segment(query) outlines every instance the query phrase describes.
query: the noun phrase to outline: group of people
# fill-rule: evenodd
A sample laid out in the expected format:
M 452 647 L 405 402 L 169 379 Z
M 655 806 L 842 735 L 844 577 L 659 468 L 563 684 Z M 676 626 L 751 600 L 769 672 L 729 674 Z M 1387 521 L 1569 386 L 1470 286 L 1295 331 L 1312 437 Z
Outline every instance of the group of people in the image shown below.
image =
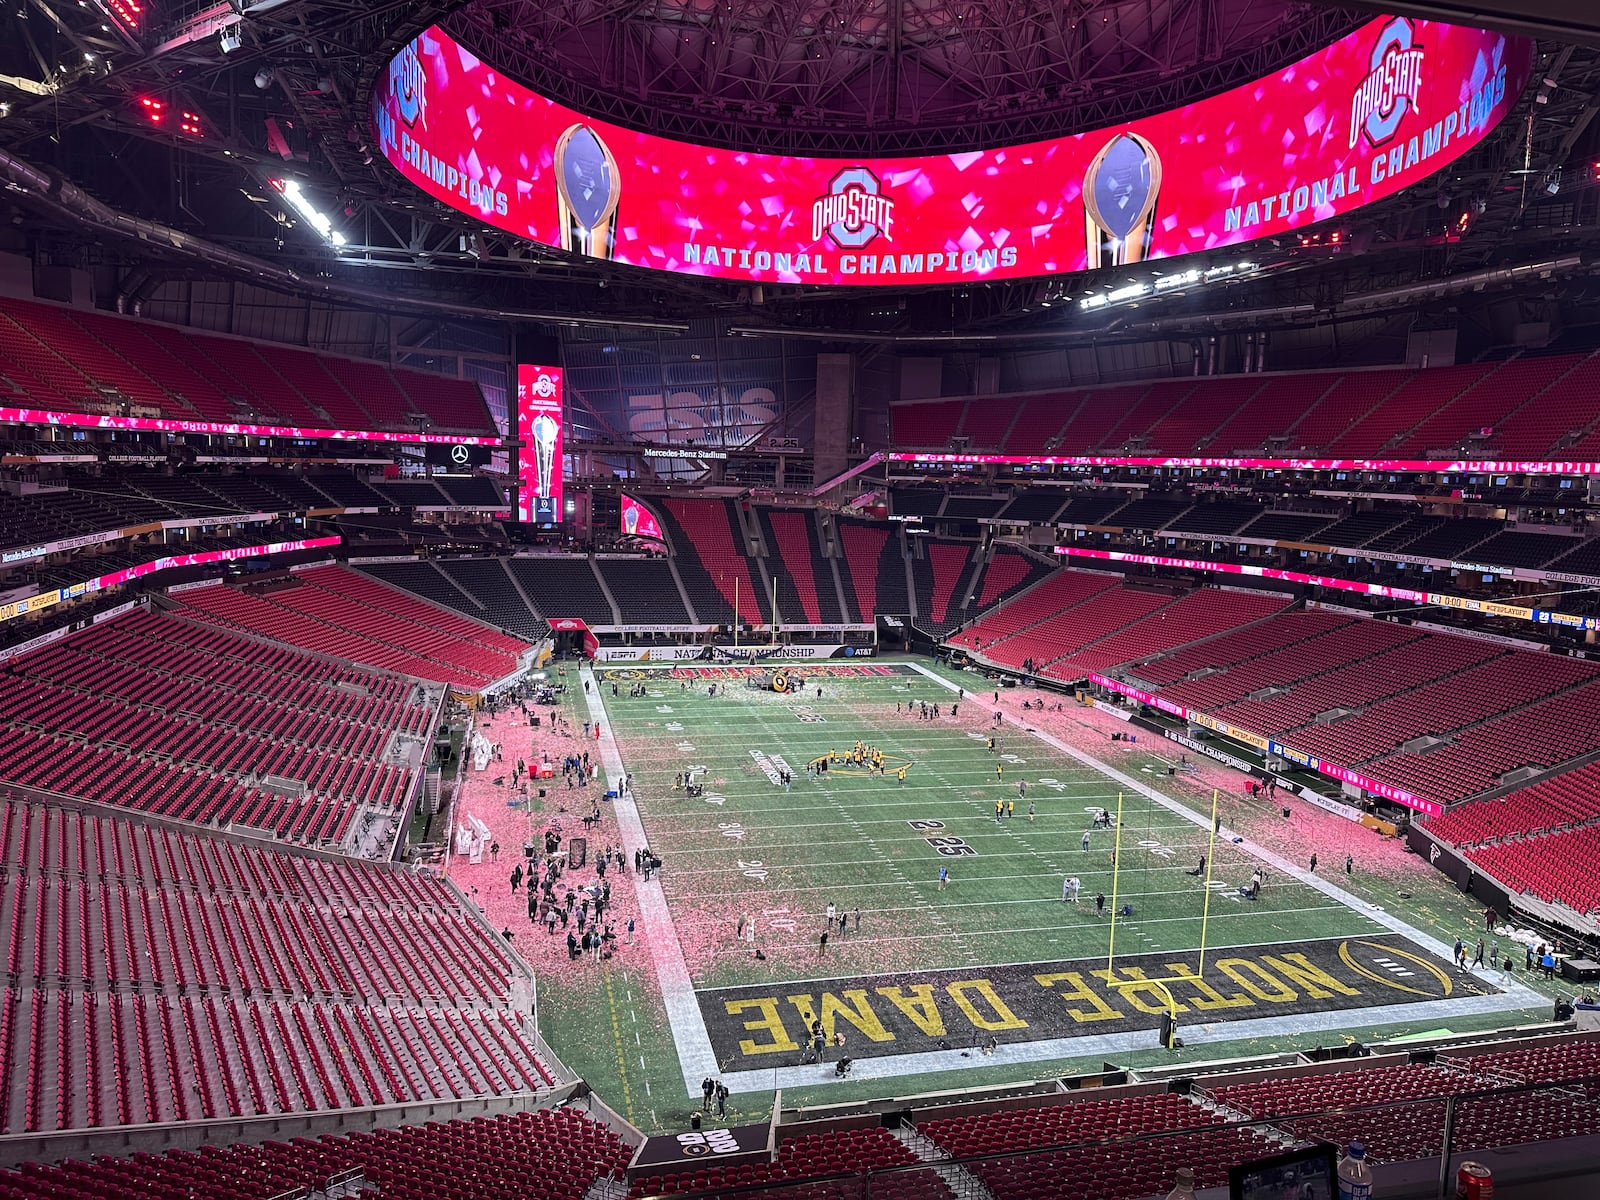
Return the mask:
M 818 958 L 823 957 L 826 953 L 830 936 L 836 928 L 839 935 L 844 935 L 851 927 L 851 913 L 830 901 L 825 908 L 825 923 L 819 935 L 818 948 Z M 853 911 L 854 932 L 860 932 L 861 912 L 859 907 Z M 744 927 L 741 922 L 741 933 Z M 750 927 L 753 931 L 753 922 Z
M 654 874 L 659 874 L 662 866 L 662 860 L 647 847 L 643 847 L 635 851 L 633 858 L 635 870 L 641 875 L 644 882 L 649 882 Z
M 1079 903 L 1082 884 L 1078 876 L 1067 876 L 1063 882 L 1062 901 L 1075 904 Z M 1100 916 L 1104 914 L 1107 902 L 1104 894 L 1097 892 L 1094 899 L 1096 915 Z M 1126 903 L 1118 911 L 1119 916 L 1130 917 L 1135 913 L 1131 903 Z
M 927 701 L 896 701 L 896 714 L 903 712 L 909 716 L 917 716 L 921 719 L 928 720 L 938 719 L 941 715 L 941 704 L 935 703 L 930 705 Z M 949 715 L 953 718 L 957 718 L 959 714 L 959 703 L 952 703 Z
M 542 864 L 535 855 L 532 842 L 526 847 L 525 862 L 515 864 L 508 877 L 514 894 L 526 883 L 528 920 L 534 925 L 544 924 L 548 936 L 555 937 L 557 925 L 566 930 L 569 960 L 586 953 L 596 958 L 609 958 L 617 936 L 613 924 L 605 919 L 611 900 L 611 883 L 604 879 L 606 867 L 614 862 L 625 871 L 625 860 L 620 847 L 605 846 L 595 860 L 596 880 L 587 884 L 563 886 L 559 899 L 555 888 L 571 867 L 564 863 L 558 848 L 561 839 L 559 830 L 552 828 L 545 832 L 546 855 Z M 631 945 L 635 927 L 631 917 L 626 924 L 626 936 Z
M 726 1102 L 730 1092 L 720 1079 L 707 1078 L 702 1081 L 702 1092 L 703 1100 L 700 1112 L 707 1116 L 712 1115 L 714 1107 L 716 1117 L 726 1118 Z

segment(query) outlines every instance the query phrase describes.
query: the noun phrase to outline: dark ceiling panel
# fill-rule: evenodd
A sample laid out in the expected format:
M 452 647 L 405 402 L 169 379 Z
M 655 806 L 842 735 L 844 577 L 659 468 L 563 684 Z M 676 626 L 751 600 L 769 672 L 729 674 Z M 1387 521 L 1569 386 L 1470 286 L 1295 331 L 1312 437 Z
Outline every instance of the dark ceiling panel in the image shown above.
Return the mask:
M 1480 0 L 1384 0 L 1375 3 L 1364 0 L 1314 0 L 1330 8 L 1355 8 L 1496 29 L 1555 40 L 1600 46 L 1600 4 L 1593 0 Z

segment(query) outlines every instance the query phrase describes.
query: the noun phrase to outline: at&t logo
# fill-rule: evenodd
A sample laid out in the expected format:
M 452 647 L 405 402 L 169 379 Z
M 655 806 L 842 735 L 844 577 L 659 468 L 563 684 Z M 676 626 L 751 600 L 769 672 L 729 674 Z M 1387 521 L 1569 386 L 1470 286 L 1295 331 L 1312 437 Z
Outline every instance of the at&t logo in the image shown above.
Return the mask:
M 1373 47 L 1369 73 L 1356 89 L 1352 98 L 1350 128 L 1350 147 L 1354 149 L 1362 133 L 1375 148 L 1392 138 L 1407 113 L 1418 108 L 1426 56 L 1424 47 L 1415 44 L 1413 26 L 1406 18 L 1395 18 L 1381 32 Z
M 390 91 L 395 100 L 399 115 L 407 127 L 416 127 L 419 123 L 426 129 L 426 78 L 417 49 L 417 43 L 414 39 L 390 64 Z
M 879 179 L 867 168 L 855 167 L 840 171 L 830 183 L 829 193 L 813 201 L 812 219 L 813 239 L 818 241 L 826 234 L 836 245 L 846 248 L 859 248 L 867 245 L 880 235 L 890 242 L 895 203 L 892 198 L 882 195 Z

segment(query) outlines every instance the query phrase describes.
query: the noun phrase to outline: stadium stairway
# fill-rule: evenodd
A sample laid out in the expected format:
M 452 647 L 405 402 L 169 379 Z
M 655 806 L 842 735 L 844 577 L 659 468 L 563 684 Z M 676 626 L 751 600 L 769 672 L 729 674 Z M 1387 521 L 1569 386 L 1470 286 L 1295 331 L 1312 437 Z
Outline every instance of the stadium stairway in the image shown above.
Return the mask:
M 846 568 L 839 572 L 861 621 L 870 624 L 879 613 L 905 617 L 911 614 L 911 590 L 904 540 L 899 528 L 885 529 L 878 525 L 843 519 L 836 519 L 840 551 Z
M 505 561 L 506 569 L 533 610 L 546 619 L 566 617 L 579 618 L 591 625 L 622 624 L 614 601 L 602 585 L 591 558 L 573 555 L 536 555 L 532 556 L 513 556 Z
M 748 557 L 749 539 L 736 512 L 731 512 L 727 501 L 719 499 L 689 499 L 668 498 L 658 506 L 663 532 L 676 559 L 677 574 L 701 622 L 717 624 L 733 621 L 736 600 L 740 622 L 767 623 L 770 606 L 770 589 L 760 568 L 760 561 Z
M 1111 577 L 1078 571 L 1062 570 L 1048 575 L 997 604 L 976 622 L 951 639 L 951 643 L 967 650 L 982 661 L 998 662 L 988 651 L 1002 639 L 1006 641 L 1029 632 L 1115 584 Z M 1060 598 L 1050 593 L 1070 588 Z
M 691 623 L 691 613 L 682 595 L 669 557 L 651 557 L 596 555 L 592 561 L 611 599 L 626 625 L 683 625 Z
M 486 615 L 477 618 L 490 621 L 506 632 L 530 642 L 538 642 L 547 632 L 546 624 L 525 601 L 504 567 L 504 559 L 497 558 L 435 560 L 436 567 L 464 593 L 483 606 Z
M 1088 617 L 1090 636 L 1042 663 L 1035 656 L 1035 672 L 1057 678 L 1072 673 L 1071 660 L 1099 644 L 1155 615 L 1172 604 L 1178 598 L 1168 593 L 1155 593 L 1132 589 L 1122 586 L 1096 596 L 1073 610 L 1073 625 Z M 1074 629 L 1071 636 L 1082 638 L 1081 631 Z M 1059 632 L 1066 637 L 1067 631 L 1064 627 Z M 1060 663 L 1062 671 L 1053 670 Z
M 813 511 L 807 510 L 788 510 L 759 508 L 754 513 L 765 553 L 764 565 L 779 585 L 779 610 L 785 621 L 813 624 L 836 623 L 844 619 L 830 562 L 823 556 Z
M 981 1179 L 963 1167 L 954 1164 L 949 1153 L 921 1132 L 909 1121 L 903 1119 L 890 1132 L 922 1161 L 930 1164 L 935 1175 L 944 1182 L 953 1194 L 966 1200 L 1000 1200 Z

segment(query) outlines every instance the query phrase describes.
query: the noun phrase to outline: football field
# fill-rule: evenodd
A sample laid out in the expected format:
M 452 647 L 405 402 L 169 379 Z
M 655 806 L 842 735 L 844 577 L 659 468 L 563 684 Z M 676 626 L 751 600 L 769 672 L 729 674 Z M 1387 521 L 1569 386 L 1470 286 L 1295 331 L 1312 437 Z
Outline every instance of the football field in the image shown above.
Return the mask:
M 1164 741 L 1110 769 L 1041 734 L 993 720 L 993 706 L 905 663 L 806 667 L 596 668 L 590 709 L 608 726 L 603 751 L 634 776 L 633 793 L 617 803 L 664 865 L 640 896 L 680 1066 L 692 1091 L 704 1074 L 719 1074 L 738 1092 L 819 1082 L 813 1031 L 822 1024 L 824 1065 L 849 1055 L 856 1076 L 884 1078 L 980 1066 L 1102 1055 L 1154 1046 L 1162 1012 L 1176 1014 L 1179 1035 L 1192 1042 L 1339 1030 L 1404 1020 L 1439 1019 L 1524 1007 L 1522 988 L 1452 971 L 1442 944 L 1288 862 L 1253 848 L 1156 788 L 1178 751 Z M 1258 899 L 1241 895 L 1258 869 L 1264 875 Z M 792 690 L 772 691 L 771 676 L 783 669 Z M 1111 827 L 1094 827 L 1099 809 L 1111 812 Z

